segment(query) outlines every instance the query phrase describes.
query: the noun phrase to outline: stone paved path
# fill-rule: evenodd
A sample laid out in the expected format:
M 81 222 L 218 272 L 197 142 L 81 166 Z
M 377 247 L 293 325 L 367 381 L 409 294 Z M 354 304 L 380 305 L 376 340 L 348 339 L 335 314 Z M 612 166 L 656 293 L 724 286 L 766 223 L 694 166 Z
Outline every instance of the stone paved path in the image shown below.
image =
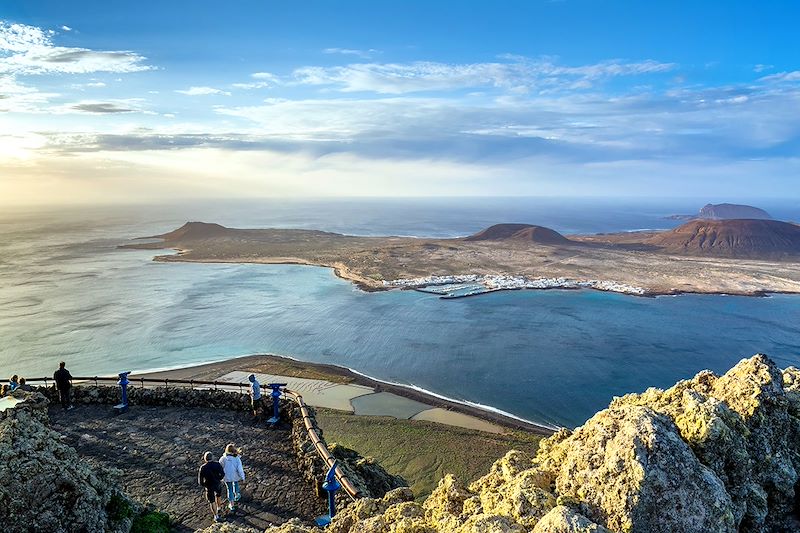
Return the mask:
M 142 502 L 150 502 L 158 509 L 168 513 L 176 523 L 176 531 L 191 531 L 211 525 L 211 516 L 196 479 L 203 452 L 212 451 L 218 458 L 227 442 L 233 442 L 244 450 L 242 455 L 247 479 L 242 485 L 243 496 L 236 513 L 227 517 L 229 522 L 262 530 L 271 524 L 281 523 L 295 516 L 308 523 L 326 511 L 325 502 L 316 497 L 312 489 L 301 477 L 295 462 L 288 429 L 269 429 L 253 424 L 248 414 L 213 409 L 135 406 L 126 414 L 113 416 L 110 405 L 79 406 L 67 413 L 56 407 L 50 409 L 52 428 L 64 435 L 66 442 L 88 461 L 124 470 L 123 486 L 127 493 Z

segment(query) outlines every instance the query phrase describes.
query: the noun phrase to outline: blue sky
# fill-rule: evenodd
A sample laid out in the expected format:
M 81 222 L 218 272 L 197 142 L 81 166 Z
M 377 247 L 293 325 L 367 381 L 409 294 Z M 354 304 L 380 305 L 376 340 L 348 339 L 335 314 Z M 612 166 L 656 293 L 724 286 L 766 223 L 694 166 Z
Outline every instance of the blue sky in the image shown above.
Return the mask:
M 51 2 L 29 1 L 0 4 L 0 203 L 142 201 L 175 197 L 367 195 L 371 196 L 484 195 L 693 196 L 715 201 L 746 197 L 800 197 L 800 44 L 796 28 L 800 7 L 796 2 L 661 2 L 580 0 L 520 2 Z

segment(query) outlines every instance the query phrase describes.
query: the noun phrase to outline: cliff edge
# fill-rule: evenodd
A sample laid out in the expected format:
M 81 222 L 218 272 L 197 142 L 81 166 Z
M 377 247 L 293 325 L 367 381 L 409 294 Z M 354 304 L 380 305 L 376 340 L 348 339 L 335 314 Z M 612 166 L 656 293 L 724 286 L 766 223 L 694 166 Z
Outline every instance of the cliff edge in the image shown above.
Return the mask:
M 513 451 L 495 463 L 488 474 L 466 487 L 448 475 L 425 502 L 415 502 L 407 489 L 395 489 L 381 499 L 362 498 L 338 515 L 327 530 L 331 533 L 507 533 L 589 533 L 622 532 L 627 533 L 776 532 L 800 530 L 796 489 L 800 487 L 800 371 L 794 366 L 782 371 L 764 354 L 743 360 L 721 377 L 707 370 L 666 390 L 655 389 L 618 398 L 574 431 L 563 430 L 543 441 L 535 456 Z M 271 533 L 318 532 L 295 523 L 267 530 Z

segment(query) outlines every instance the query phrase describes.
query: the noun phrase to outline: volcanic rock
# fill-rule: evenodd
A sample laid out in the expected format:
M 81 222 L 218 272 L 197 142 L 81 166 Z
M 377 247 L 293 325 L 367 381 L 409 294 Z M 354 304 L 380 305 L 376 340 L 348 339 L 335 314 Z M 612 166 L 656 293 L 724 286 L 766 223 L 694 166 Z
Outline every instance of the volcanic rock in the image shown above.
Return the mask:
M 94 468 L 80 458 L 74 449 L 62 443 L 60 434 L 48 428 L 47 399 L 39 393 L 15 392 L 14 396 L 25 401 L 0 413 L 0 491 L 0 530 L 11 532 L 16 531 L 71 532 L 76 531 L 125 532 L 130 530 L 132 517 L 138 506 L 118 490 L 118 479 L 122 472 L 112 472 Z
M 743 360 L 722 377 L 707 370 L 666 390 L 655 389 L 618 398 L 576 430 L 562 430 L 542 442 L 535 457 L 514 450 L 495 463 L 487 475 L 466 487 L 448 475 L 421 505 L 413 501 L 408 489 L 396 489 L 380 499 L 362 498 L 336 516 L 328 531 L 335 533 L 644 533 L 679 532 L 688 533 L 723 532 L 759 533 L 800 531 L 797 488 L 800 474 L 800 370 L 791 367 L 781 372 L 769 357 L 759 355 Z M 297 525 L 290 529 L 272 528 L 268 533 L 298 533 L 322 531 Z

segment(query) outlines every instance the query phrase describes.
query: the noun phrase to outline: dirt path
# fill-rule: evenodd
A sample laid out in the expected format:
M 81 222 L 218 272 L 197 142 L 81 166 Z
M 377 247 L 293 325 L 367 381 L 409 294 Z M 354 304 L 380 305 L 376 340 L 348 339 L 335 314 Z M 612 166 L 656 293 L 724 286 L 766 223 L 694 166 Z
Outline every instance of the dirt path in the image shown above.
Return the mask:
M 53 429 L 65 435 L 66 442 L 88 461 L 124 470 L 123 485 L 125 491 L 139 501 L 152 503 L 158 510 L 168 513 L 176 524 L 176 531 L 190 531 L 211 525 L 211 516 L 196 479 L 203 452 L 212 451 L 218 458 L 227 442 L 233 442 L 243 449 L 243 460 L 247 480 L 241 485 L 243 495 L 236 513 L 227 517 L 228 522 L 261 530 L 272 524 L 279 524 L 295 516 L 308 523 L 325 512 L 325 505 L 302 478 L 295 462 L 288 429 L 270 430 L 252 423 L 247 414 L 219 410 L 194 408 L 134 407 L 126 414 L 113 417 L 110 406 L 80 406 L 68 413 L 53 407 L 50 412 Z

